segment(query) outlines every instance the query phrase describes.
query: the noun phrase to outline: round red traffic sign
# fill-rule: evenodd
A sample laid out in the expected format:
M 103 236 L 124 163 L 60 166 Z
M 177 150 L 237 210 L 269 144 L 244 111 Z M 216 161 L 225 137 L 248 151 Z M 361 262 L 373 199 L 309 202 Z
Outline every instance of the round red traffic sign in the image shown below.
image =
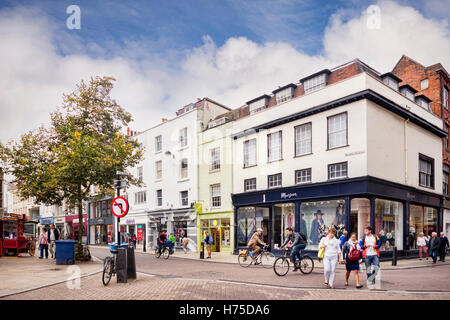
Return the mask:
M 117 197 L 112 200 L 111 205 L 111 211 L 116 217 L 121 218 L 125 216 L 128 213 L 129 207 L 128 201 L 124 198 L 120 196 Z

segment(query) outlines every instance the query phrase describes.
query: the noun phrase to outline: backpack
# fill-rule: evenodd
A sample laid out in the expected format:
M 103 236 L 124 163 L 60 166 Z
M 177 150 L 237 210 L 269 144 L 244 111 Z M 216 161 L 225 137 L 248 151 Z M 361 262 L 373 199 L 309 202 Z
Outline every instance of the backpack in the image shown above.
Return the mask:
M 357 249 L 357 245 L 352 245 L 350 251 L 348 255 L 348 259 L 351 261 L 358 261 L 360 258 L 360 251 Z

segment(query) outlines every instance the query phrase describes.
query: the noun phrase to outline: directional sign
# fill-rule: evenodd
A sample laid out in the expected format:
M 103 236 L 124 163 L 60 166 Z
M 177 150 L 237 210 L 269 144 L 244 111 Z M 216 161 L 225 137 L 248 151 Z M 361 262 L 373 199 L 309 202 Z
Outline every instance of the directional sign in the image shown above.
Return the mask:
M 111 210 L 114 215 L 119 218 L 121 218 L 125 216 L 128 213 L 129 207 L 128 201 L 124 198 L 120 196 L 115 198 L 114 198 L 112 202 L 111 203 Z

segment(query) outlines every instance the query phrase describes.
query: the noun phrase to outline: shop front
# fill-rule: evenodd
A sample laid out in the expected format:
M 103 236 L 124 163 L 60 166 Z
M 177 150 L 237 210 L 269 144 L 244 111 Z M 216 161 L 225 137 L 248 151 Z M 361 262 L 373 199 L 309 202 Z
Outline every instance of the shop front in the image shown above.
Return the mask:
M 66 217 L 66 226 L 68 240 L 69 239 L 77 240 L 80 232 L 79 220 L 79 216 L 77 215 L 69 215 L 67 216 Z M 87 214 L 83 214 L 83 229 L 82 242 L 86 244 L 87 236 Z M 66 236 L 66 231 L 65 234 Z
M 96 201 L 92 201 L 88 203 L 88 243 L 94 245 L 106 245 L 113 241 L 115 229 L 114 230 L 115 220 L 111 212 L 111 198 L 107 198 Z
M 206 236 L 206 232 L 209 232 L 213 238 L 214 242 L 212 246 L 212 252 L 233 252 L 234 242 L 234 223 L 233 212 L 223 212 L 225 213 L 203 214 L 199 214 L 197 222 L 197 250 L 201 250 L 201 243 Z
M 166 231 L 169 236 L 172 232 L 176 238 L 176 247 L 181 247 L 181 239 L 186 236 L 189 238 L 190 243 L 189 248 L 193 251 L 197 250 L 197 215 L 194 211 L 194 209 L 176 209 L 170 210 L 152 211 L 148 213 L 147 220 L 147 236 L 148 248 L 152 248 L 156 247 L 159 233 L 164 230 Z
M 307 251 L 316 252 L 325 227 L 336 226 L 340 233 L 344 230 L 357 234 L 358 238 L 363 237 L 365 226 L 371 226 L 380 238 L 381 244 L 380 253 L 387 257 L 391 255 L 394 247 L 404 256 L 416 253 L 415 240 L 420 232 L 427 234 L 440 229 L 439 215 L 442 215 L 441 202 L 441 196 L 439 195 L 372 177 L 362 177 L 330 182 L 320 183 L 254 192 L 236 194 L 232 196 L 235 209 L 235 249 L 247 246 L 249 240 L 258 227 L 263 229 L 263 239 L 276 251 L 285 240 L 285 231 L 289 226 L 307 236 Z
M 54 217 L 54 221 L 55 227 L 59 232 L 61 236 L 61 239 L 66 239 L 65 230 L 65 222 L 66 220 L 64 216 L 60 216 L 62 217 Z M 69 239 L 68 237 L 67 239 Z
M 121 219 L 120 224 L 121 233 L 128 233 L 130 240 L 133 235 L 136 235 L 136 248 L 143 249 L 145 245 L 146 227 L 147 219 L 146 215 L 133 215 L 133 217 L 126 217 Z

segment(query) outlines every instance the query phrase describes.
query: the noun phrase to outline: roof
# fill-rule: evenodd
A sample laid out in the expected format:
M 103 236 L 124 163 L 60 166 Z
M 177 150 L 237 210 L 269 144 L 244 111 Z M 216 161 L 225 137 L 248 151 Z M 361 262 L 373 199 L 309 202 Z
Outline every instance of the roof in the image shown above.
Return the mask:
M 271 92 L 274 94 L 276 94 L 278 92 L 288 88 L 291 87 L 294 89 L 297 88 L 297 85 L 296 85 L 292 83 L 289 84 L 282 87 L 280 87 L 277 89 Z
M 398 82 L 402 82 L 402 79 L 401 79 L 391 72 L 386 72 L 388 73 L 385 73 L 380 76 L 382 79 L 386 77 L 389 77 L 397 81 Z
M 414 97 L 417 99 L 420 99 L 421 98 L 428 102 L 431 102 L 432 100 L 428 98 L 428 97 L 423 94 L 420 94 Z
M 324 69 L 320 71 L 303 78 L 298 81 L 303 82 L 307 80 L 315 77 L 319 75 L 324 73 L 329 74 L 332 72 L 328 69 Z
M 266 94 L 264 94 L 247 102 L 246 103 L 247 105 L 259 100 L 263 98 L 271 99 L 270 98 L 270 96 Z
M 400 90 L 404 88 L 406 88 L 413 92 L 414 94 L 418 92 L 417 90 L 408 84 L 402 84 L 404 85 L 400 85 L 399 88 Z

